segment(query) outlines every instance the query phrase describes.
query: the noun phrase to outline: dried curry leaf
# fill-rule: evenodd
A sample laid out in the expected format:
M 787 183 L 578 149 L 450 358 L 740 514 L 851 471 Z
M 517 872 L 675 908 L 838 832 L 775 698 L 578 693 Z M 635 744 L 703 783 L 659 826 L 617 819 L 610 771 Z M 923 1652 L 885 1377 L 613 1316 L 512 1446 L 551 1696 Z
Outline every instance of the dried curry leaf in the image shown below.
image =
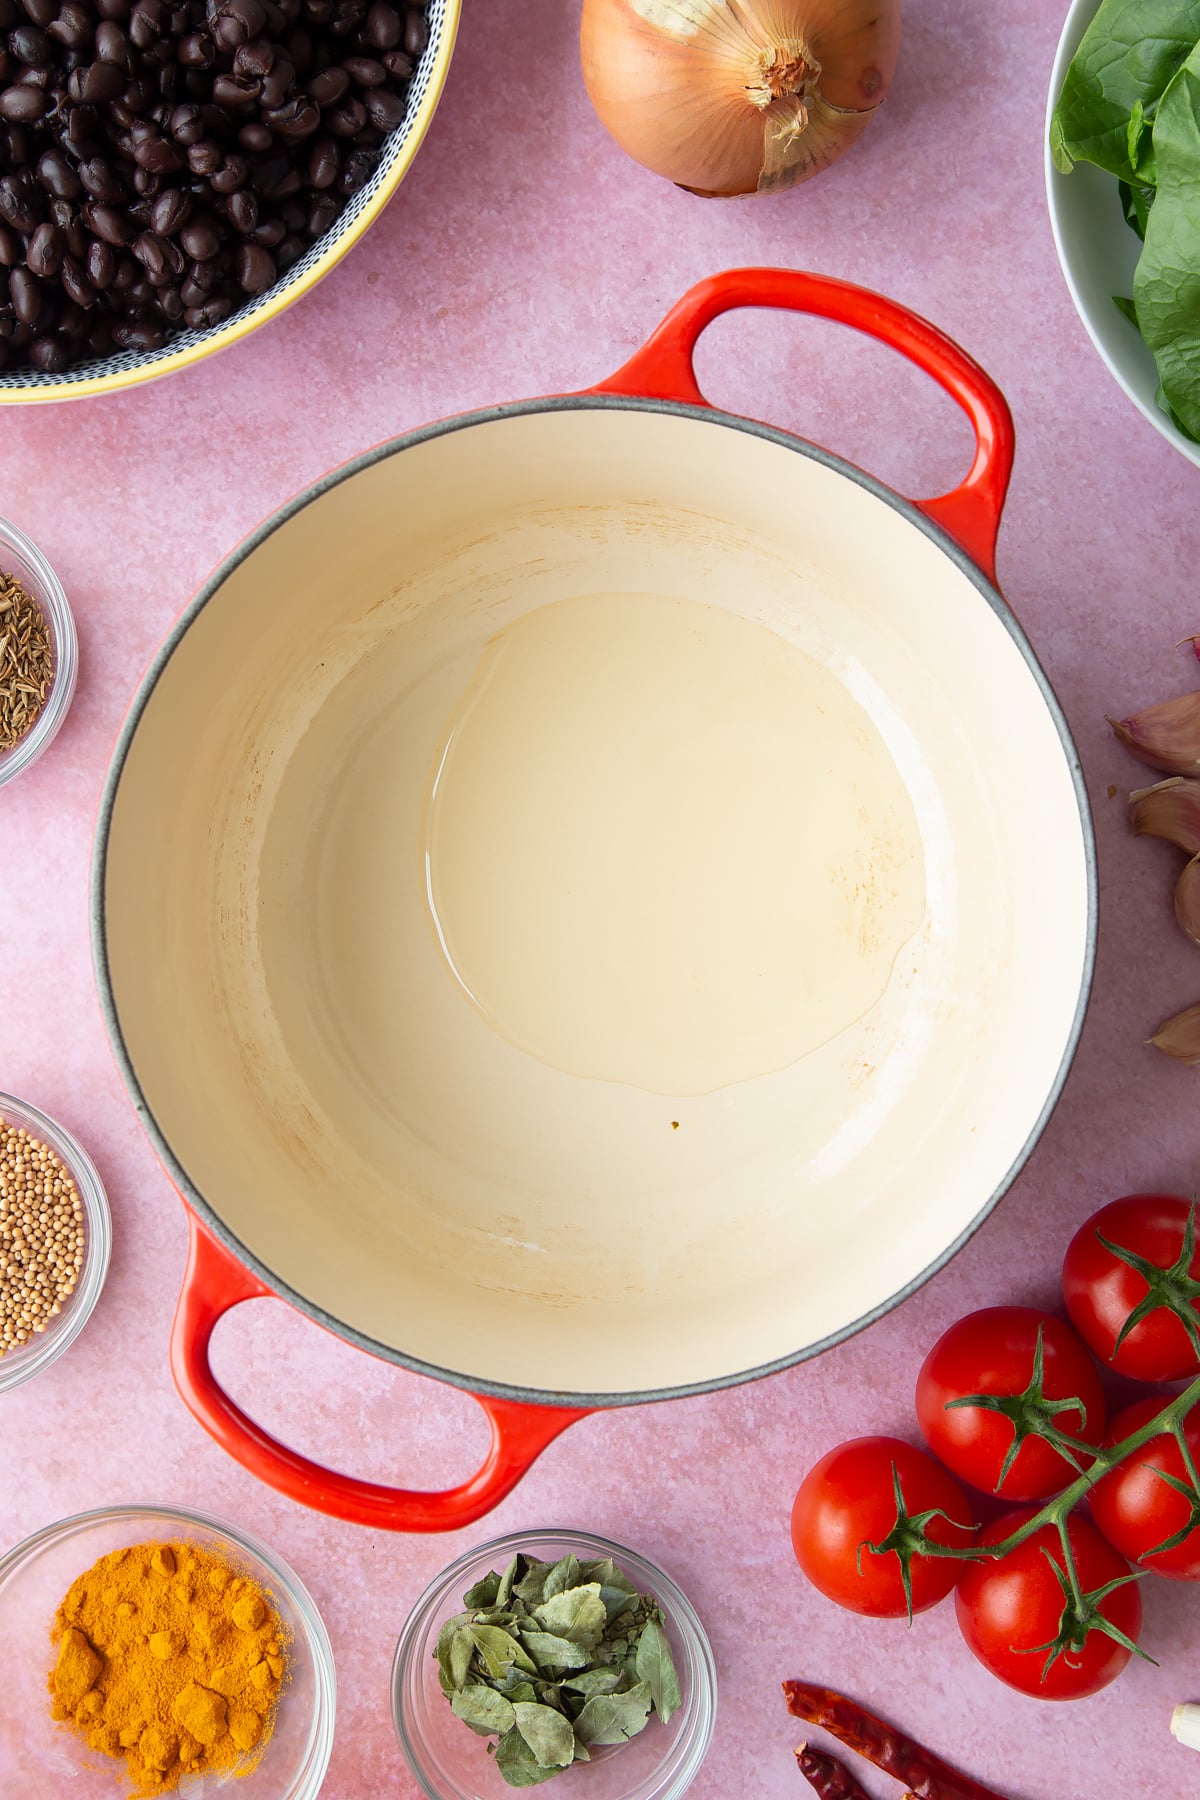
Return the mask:
M 575 1736 L 571 1722 L 563 1714 L 544 1704 L 518 1703 L 513 1707 L 516 1727 L 542 1767 L 557 1769 L 567 1767 L 574 1759 Z
M 587 1583 L 558 1593 L 547 1599 L 535 1609 L 535 1616 L 546 1631 L 565 1637 L 576 1643 L 592 1647 L 598 1644 L 607 1624 L 607 1611 L 601 1598 L 599 1583 Z
M 542 1631 L 527 1626 L 521 1629 L 521 1641 L 541 1670 L 554 1669 L 576 1670 L 587 1668 L 592 1660 L 591 1650 L 585 1645 L 574 1642 L 566 1637 Z
M 650 1685 L 643 1681 L 628 1692 L 594 1696 L 588 1700 L 575 1721 L 575 1732 L 578 1738 L 590 1747 L 623 1743 L 640 1732 L 647 1722 L 652 1704 Z
M 451 1696 L 451 1706 L 454 1713 L 478 1735 L 488 1736 L 505 1733 L 517 1722 L 513 1704 L 489 1685 L 480 1683 L 469 1685 Z
M 475 1648 L 475 1643 L 470 1627 L 460 1626 L 450 1642 L 448 1658 L 449 1673 L 454 1688 L 460 1691 L 466 1684 Z
M 649 1686 L 655 1711 L 663 1722 L 667 1722 L 682 1703 L 682 1696 L 668 1640 L 661 1624 L 657 1620 L 651 1619 L 646 1623 L 638 1642 L 635 1663 L 637 1676 Z
M 496 1765 L 506 1785 L 517 1788 L 533 1786 L 553 1778 L 561 1771 L 555 1767 L 546 1767 L 538 1763 L 535 1755 L 515 1726 L 501 1737 L 495 1749 Z
M 494 1572 L 490 1572 L 464 1594 L 464 1606 L 472 1610 L 489 1608 L 496 1604 L 501 1577 Z
M 582 1577 L 581 1565 L 574 1553 L 569 1553 L 550 1568 L 546 1576 L 543 1586 L 542 1599 L 545 1600 L 574 1588 L 580 1584 Z
M 530 1674 L 537 1674 L 536 1665 L 515 1637 L 500 1627 L 476 1623 L 467 1628 L 473 1643 L 485 1663 L 488 1673 L 495 1677 L 503 1677 L 508 1668 L 515 1666 Z

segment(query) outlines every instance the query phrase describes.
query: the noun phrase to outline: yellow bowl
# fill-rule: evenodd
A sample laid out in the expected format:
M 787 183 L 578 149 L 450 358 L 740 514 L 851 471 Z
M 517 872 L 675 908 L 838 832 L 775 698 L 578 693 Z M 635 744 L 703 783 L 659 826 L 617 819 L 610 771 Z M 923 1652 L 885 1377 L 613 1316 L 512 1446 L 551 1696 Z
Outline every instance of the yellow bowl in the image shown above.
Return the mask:
M 135 386 L 193 364 L 243 338 L 277 316 L 320 281 L 358 241 L 383 210 L 410 167 L 437 108 L 452 58 L 462 0 L 431 0 L 428 9 L 429 40 L 410 85 L 408 110 L 402 124 L 387 138 L 371 180 L 351 197 L 335 222 L 283 276 L 216 327 L 176 332 L 158 351 L 125 352 L 79 364 L 57 375 L 24 368 L 0 373 L 0 404 L 24 404 L 82 398 Z

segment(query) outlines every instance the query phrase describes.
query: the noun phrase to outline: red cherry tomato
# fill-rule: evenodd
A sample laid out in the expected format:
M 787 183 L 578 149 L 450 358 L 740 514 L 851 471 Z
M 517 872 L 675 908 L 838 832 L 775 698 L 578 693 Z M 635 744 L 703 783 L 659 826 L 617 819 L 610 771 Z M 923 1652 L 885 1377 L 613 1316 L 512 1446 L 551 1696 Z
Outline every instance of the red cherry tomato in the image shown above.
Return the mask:
M 1200 1371 L 1200 1355 L 1188 1330 L 1166 1304 L 1155 1305 L 1129 1332 L 1117 1350 L 1117 1340 L 1130 1315 L 1152 1292 L 1148 1276 L 1101 1243 L 1102 1238 L 1150 1267 L 1160 1285 L 1166 1271 L 1176 1270 L 1176 1279 L 1162 1285 L 1164 1300 L 1173 1288 L 1178 1303 L 1194 1315 L 1200 1329 L 1200 1249 L 1194 1249 L 1185 1267 L 1179 1268 L 1193 1202 L 1178 1196 L 1150 1194 L 1118 1198 L 1091 1217 L 1070 1242 L 1063 1265 L 1063 1293 L 1071 1321 L 1097 1357 L 1117 1371 L 1139 1380 L 1158 1382 L 1195 1377 Z
M 1098 1372 L 1085 1346 L 1070 1327 L 1050 1314 L 1017 1305 L 978 1310 L 950 1327 L 932 1348 L 918 1376 L 915 1405 L 921 1429 L 933 1453 L 962 1480 L 1011 1500 L 1042 1499 L 1069 1485 L 1089 1459 L 1083 1455 L 1073 1463 L 1042 1437 L 1025 1434 L 1040 1421 L 1070 1437 L 1099 1446 L 1107 1411 Z M 1004 1411 L 949 1405 L 975 1393 L 1014 1403 Z M 1042 1391 L 1046 1404 L 1031 1394 L 1040 1329 L 1042 1346 Z M 1083 1404 L 1059 1411 L 1054 1403 L 1074 1398 Z M 1020 1435 L 1024 1439 L 1005 1474 L 1004 1465 Z
M 1200 1580 L 1200 1522 L 1189 1499 L 1160 1477 L 1158 1470 L 1185 1482 L 1188 1474 L 1176 1439 L 1160 1435 L 1135 1452 L 1097 1483 L 1087 1497 L 1095 1524 L 1121 1554 L 1157 1574 L 1176 1580 Z M 1155 1417 L 1167 1400 L 1151 1397 L 1132 1404 L 1112 1420 L 1107 1442 L 1118 1443 Z M 1196 1468 L 1200 1472 L 1200 1407 L 1195 1407 L 1185 1418 L 1184 1434 Z M 1195 1520 L 1194 1527 L 1179 1545 L 1156 1556 L 1149 1552 Z
M 828 1453 L 806 1476 L 796 1496 L 791 1517 L 792 1542 L 798 1563 L 809 1580 L 827 1597 L 853 1611 L 877 1617 L 900 1617 L 907 1613 L 900 1553 L 893 1549 L 878 1555 L 863 1547 L 867 1542 L 882 1543 L 898 1521 L 893 1470 L 898 1477 L 907 1515 L 934 1510 L 949 1516 L 932 1518 L 925 1529 L 932 1540 L 951 1546 L 970 1544 L 976 1523 L 960 1485 L 926 1454 L 903 1441 L 880 1435 L 851 1440 Z M 912 1611 L 918 1613 L 938 1603 L 954 1589 L 963 1565 L 958 1561 L 914 1554 L 911 1561 Z
M 1081 1645 L 1071 1644 L 1047 1666 L 1049 1647 L 1058 1637 L 1068 1600 L 1059 1574 L 1063 1574 L 1063 1549 L 1057 1528 L 1048 1524 L 999 1561 L 966 1564 L 956 1597 L 957 1619 L 964 1639 L 976 1657 L 1003 1682 L 1025 1694 L 1048 1700 L 1068 1700 L 1094 1694 L 1112 1682 L 1126 1665 L 1132 1652 L 1100 1630 L 1089 1631 Z M 1086 1519 L 1074 1513 L 1068 1521 L 1069 1539 L 1081 1589 L 1085 1595 L 1129 1573 L 1129 1566 Z M 1135 1643 L 1141 1627 L 1141 1603 L 1136 1584 L 1130 1581 L 1099 1601 L 1099 1612 Z M 979 1545 L 999 1543 L 1035 1514 L 1034 1508 L 1021 1508 L 986 1526 L 977 1539 Z

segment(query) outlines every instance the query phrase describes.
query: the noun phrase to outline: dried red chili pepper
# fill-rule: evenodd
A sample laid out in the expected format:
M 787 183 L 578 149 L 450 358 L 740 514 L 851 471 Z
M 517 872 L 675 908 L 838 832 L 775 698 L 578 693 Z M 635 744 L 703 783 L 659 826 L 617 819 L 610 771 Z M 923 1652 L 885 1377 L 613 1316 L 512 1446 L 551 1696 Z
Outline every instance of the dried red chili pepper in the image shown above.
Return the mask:
M 829 1732 L 865 1759 L 908 1786 L 916 1800 L 1005 1800 L 1004 1796 L 952 1768 L 940 1758 L 839 1693 L 789 1679 L 782 1684 L 789 1710 L 796 1716 Z
M 843 1765 L 836 1759 L 802 1744 L 795 1752 L 800 1770 L 821 1800 L 871 1800 L 865 1791 Z

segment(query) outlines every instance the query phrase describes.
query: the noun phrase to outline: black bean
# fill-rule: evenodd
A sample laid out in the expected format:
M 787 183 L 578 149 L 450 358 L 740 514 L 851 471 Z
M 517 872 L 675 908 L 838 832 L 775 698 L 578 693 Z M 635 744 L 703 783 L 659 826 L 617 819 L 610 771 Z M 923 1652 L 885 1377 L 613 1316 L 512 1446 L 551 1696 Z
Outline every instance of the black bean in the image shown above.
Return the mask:
M 280 202 L 302 191 L 304 184 L 303 177 L 298 169 L 290 168 L 267 192 L 266 197 Z
M 161 176 L 181 169 L 184 163 L 184 154 L 180 147 L 169 139 L 156 133 L 136 145 L 134 155 L 139 168 Z
M 112 329 L 112 338 L 124 350 L 144 352 L 160 349 L 165 342 L 165 334 L 161 327 L 148 319 L 135 319 L 115 324 Z
M 64 290 L 72 301 L 82 308 L 87 309 L 94 305 L 97 299 L 96 290 L 87 278 L 84 268 L 74 256 L 66 256 L 63 262 L 61 272 L 61 283 Z
M 393 78 L 402 81 L 407 81 L 412 75 L 414 66 L 412 61 L 403 51 L 387 51 L 382 58 L 385 67 Z
M 99 290 L 105 289 L 112 283 L 116 270 L 116 260 L 111 246 L 102 240 L 93 239 L 87 249 L 85 264 L 87 276 L 92 285 Z
M 20 232 L 29 234 L 40 221 L 42 210 L 41 204 L 29 189 L 23 173 L 0 176 L 0 217 Z
M 384 0 L 372 0 L 367 13 L 365 24 L 365 34 L 369 43 L 375 48 L 382 51 L 394 50 L 400 43 L 404 28 L 404 23 L 399 11 Z
M 281 242 L 276 252 L 276 260 L 280 272 L 284 272 L 303 256 L 307 247 L 305 239 L 298 234 L 289 234 Z
M 307 226 L 310 236 L 314 239 L 323 236 L 343 209 L 341 200 L 330 194 L 323 194 L 315 200 L 310 211 Z
M 123 21 L 128 19 L 131 9 L 131 0 L 93 0 L 96 12 L 103 19 Z
M 357 97 L 349 96 L 337 105 L 326 110 L 321 118 L 324 128 L 338 137 L 352 138 L 362 129 L 367 119 L 365 106 Z
M 364 21 L 367 8 L 367 0 L 336 0 L 330 21 L 330 30 L 336 36 L 349 36 L 360 28 Z
M 84 219 L 95 236 L 115 247 L 123 247 L 131 241 L 133 234 L 123 214 L 110 204 L 94 201 L 84 207 Z
M 405 50 L 414 59 L 419 58 L 426 48 L 428 41 L 428 29 L 426 17 L 422 9 L 410 7 L 406 15 L 404 41 Z
M 337 184 L 340 192 L 348 197 L 357 192 L 371 177 L 377 161 L 376 153 L 364 150 L 353 150 L 347 160 Z
M 344 59 L 343 66 L 354 82 L 360 87 L 375 88 L 383 85 L 387 78 L 387 73 L 381 61 L 364 56 L 352 56 Z
M 176 141 L 187 147 L 200 141 L 205 136 L 205 129 L 200 107 L 193 104 L 183 103 L 172 108 L 169 119 L 169 130 Z
M 43 152 L 37 163 L 37 173 L 40 183 L 55 197 L 69 200 L 78 196 L 83 189 L 76 167 L 61 149 L 52 146 Z
M 238 250 L 235 263 L 238 284 L 246 294 L 256 294 L 264 291 L 272 285 L 276 277 L 276 263 L 270 252 L 261 246 L 250 243 L 242 245 Z
M 322 136 L 314 141 L 308 163 L 308 174 L 311 186 L 319 192 L 334 186 L 340 171 L 340 158 L 336 140 Z
M 212 284 L 198 282 L 189 275 L 183 280 L 179 291 L 184 307 L 191 307 L 201 304 L 210 294 Z
M 276 50 L 268 39 L 257 38 L 239 47 L 234 58 L 233 70 L 234 76 L 260 80 L 269 73 L 276 59 Z
M 174 236 L 191 216 L 193 203 L 190 195 L 178 188 L 171 188 L 162 191 L 154 200 L 151 210 L 151 221 L 154 229 L 166 236 Z
M 184 304 L 179 287 L 168 285 L 159 289 L 155 301 L 156 308 L 168 321 L 175 323 L 183 318 Z
M 68 80 L 68 93 L 72 99 L 93 105 L 101 105 L 115 100 L 124 94 L 127 86 L 126 75 L 122 70 L 107 62 L 98 62 L 82 66 L 73 71 Z
M 204 138 L 188 147 L 187 162 L 190 169 L 196 175 L 210 176 L 220 167 L 224 159 L 221 149 L 212 139 Z
M 20 0 L 28 20 L 44 30 L 50 25 L 57 16 L 59 8 L 59 0 Z
M 232 309 L 232 302 L 226 295 L 210 296 L 197 305 L 185 307 L 184 320 L 187 326 L 192 329 L 208 329 L 222 322 L 229 314 Z
M 127 188 L 110 162 L 103 158 L 88 158 L 78 165 L 79 182 L 92 198 L 107 202 L 117 202 L 126 198 Z
M 23 248 L 20 236 L 9 225 L 0 223 L 0 267 L 12 267 L 18 265 L 23 257 Z
M 219 168 L 210 174 L 209 183 L 214 192 L 224 195 L 231 194 L 246 183 L 249 175 L 249 166 L 245 158 L 237 155 L 231 155 L 223 160 Z
M 90 8 L 79 0 L 65 0 L 58 15 L 48 28 L 50 36 L 70 51 L 81 50 L 91 42 L 95 28 L 95 20 Z
M 225 110 L 236 110 L 253 106 L 258 99 L 261 89 L 261 81 L 256 78 L 243 77 L 224 73 L 215 75 L 212 86 L 212 99 L 215 104 Z
M 52 278 L 60 269 L 64 252 L 63 235 L 57 226 L 49 222 L 43 222 L 32 234 L 26 247 L 26 261 L 29 271 L 40 279 Z
M 259 121 L 253 121 L 241 127 L 238 133 L 238 144 L 242 150 L 256 154 L 269 150 L 274 142 L 274 135 L 270 127 Z
M 349 88 L 350 78 L 345 69 L 339 66 L 333 66 L 313 76 L 307 84 L 307 93 L 319 106 L 324 107 L 334 104 L 340 100 Z
M 132 44 L 139 50 L 146 50 L 156 41 L 161 31 L 161 22 L 156 22 L 156 13 L 153 7 L 153 0 L 137 0 L 130 14 L 129 21 L 129 37 Z
M 133 186 L 141 200 L 151 200 L 160 192 L 165 176 L 139 166 L 134 169 Z M 130 212 L 135 212 L 138 210 L 135 206 Z
M 33 64 L 48 63 L 53 60 L 55 52 L 54 41 L 36 25 L 24 24 L 16 27 L 9 33 L 8 48 L 21 62 Z
M 258 202 L 250 189 L 243 189 L 230 196 L 227 211 L 230 224 L 240 235 L 250 235 L 258 221 Z
M 35 338 L 28 348 L 27 357 L 30 364 L 41 372 L 58 373 L 66 369 L 71 359 L 70 347 L 65 339 L 56 335 Z
M 277 216 L 259 222 L 250 234 L 252 241 L 269 249 L 278 245 L 286 234 L 287 229 L 283 220 Z
M 37 319 L 42 303 L 42 290 L 36 277 L 26 268 L 15 268 L 10 273 L 9 279 L 11 304 L 18 320 L 23 323 L 32 325 Z
M 22 123 L 34 123 L 44 116 L 48 104 L 46 95 L 41 88 L 30 83 L 22 81 L 9 86 L 0 94 L 0 118 Z
M 179 240 L 187 255 L 197 261 L 204 261 L 216 255 L 221 246 L 221 235 L 214 221 L 205 217 L 195 217 L 183 226 L 179 233 Z
M 86 105 L 76 105 L 69 112 L 67 124 L 67 141 L 78 149 L 91 139 L 98 128 L 98 119 L 94 109 Z
M 405 99 L 389 90 L 374 89 L 367 93 L 365 100 L 366 115 L 373 126 L 385 133 L 395 131 L 404 119 L 407 109 Z
M 286 140 L 298 140 L 311 136 L 321 125 L 321 114 L 315 103 L 306 97 L 300 96 L 289 101 L 282 107 L 268 112 L 263 115 L 278 136 Z
M 280 55 L 263 81 L 261 95 L 263 107 L 267 109 L 276 108 L 284 104 L 292 89 L 295 79 L 295 68 L 289 58 Z
M 181 64 L 190 69 L 206 70 L 212 67 L 215 60 L 215 49 L 210 35 L 203 30 L 189 34 L 179 41 L 176 53 Z

